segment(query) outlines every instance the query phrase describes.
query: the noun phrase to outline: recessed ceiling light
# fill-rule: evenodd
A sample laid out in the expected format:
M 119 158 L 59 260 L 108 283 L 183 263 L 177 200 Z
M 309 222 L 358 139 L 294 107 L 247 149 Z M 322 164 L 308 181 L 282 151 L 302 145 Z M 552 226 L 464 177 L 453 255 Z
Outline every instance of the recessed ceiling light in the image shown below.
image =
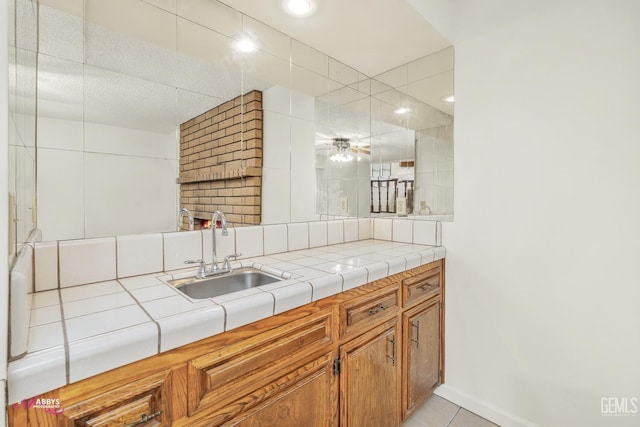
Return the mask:
M 237 41 L 236 44 L 237 49 L 243 52 L 249 53 L 254 51 L 256 50 L 256 46 L 254 42 L 249 39 L 245 38 L 244 38 Z
M 283 5 L 285 10 L 290 14 L 294 16 L 300 17 L 307 16 L 311 15 L 315 10 L 315 1 L 311 0 L 283 0 Z
M 394 112 L 396 114 L 400 114 L 400 115 L 404 114 L 408 114 L 411 110 L 411 109 L 404 107 L 399 107 L 401 108 L 397 108 Z
M 454 103 L 454 95 L 450 95 L 442 98 L 443 101 L 450 103 Z

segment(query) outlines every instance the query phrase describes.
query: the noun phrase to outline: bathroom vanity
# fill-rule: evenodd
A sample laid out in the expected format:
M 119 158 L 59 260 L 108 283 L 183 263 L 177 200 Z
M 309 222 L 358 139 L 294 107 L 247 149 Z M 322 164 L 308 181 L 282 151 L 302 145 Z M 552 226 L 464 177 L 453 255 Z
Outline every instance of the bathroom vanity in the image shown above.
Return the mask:
M 61 404 L 59 409 L 47 411 L 26 402 L 9 407 L 9 421 L 11 426 L 211 426 L 226 425 L 249 426 L 397 426 L 443 382 L 444 316 L 444 259 L 439 259 L 268 317 L 67 385 L 38 396 Z

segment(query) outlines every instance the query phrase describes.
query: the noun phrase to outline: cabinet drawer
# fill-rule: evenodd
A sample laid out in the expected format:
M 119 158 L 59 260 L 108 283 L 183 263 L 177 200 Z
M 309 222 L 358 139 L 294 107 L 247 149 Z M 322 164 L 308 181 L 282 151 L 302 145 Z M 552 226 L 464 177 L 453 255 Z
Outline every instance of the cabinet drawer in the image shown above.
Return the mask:
M 400 303 L 399 286 L 395 285 L 391 287 L 350 301 L 341 305 L 341 336 L 343 337 L 358 331 L 362 332 L 375 326 L 382 320 L 398 312 Z
M 295 369 L 298 363 L 304 363 L 308 357 L 326 349 L 332 340 L 332 312 L 317 314 L 269 332 L 210 353 L 191 361 L 188 367 L 188 400 L 189 416 L 218 413 L 218 421 L 222 422 L 242 411 L 249 409 L 246 405 L 258 404 L 257 400 L 253 402 L 249 401 L 239 404 L 232 404 L 242 400 L 247 393 L 258 393 L 261 401 L 268 398 L 273 390 L 267 385 L 288 369 Z M 225 407 L 232 408 L 227 413 L 219 411 Z
M 171 377 L 171 371 L 164 371 L 130 383 L 126 385 L 70 405 L 66 406 L 58 425 L 73 426 L 110 427 L 135 425 L 141 427 L 158 427 L 171 425 L 170 403 Z
M 441 293 L 441 267 L 438 266 L 413 277 L 403 280 L 403 305 L 406 306 L 422 301 L 426 300 Z

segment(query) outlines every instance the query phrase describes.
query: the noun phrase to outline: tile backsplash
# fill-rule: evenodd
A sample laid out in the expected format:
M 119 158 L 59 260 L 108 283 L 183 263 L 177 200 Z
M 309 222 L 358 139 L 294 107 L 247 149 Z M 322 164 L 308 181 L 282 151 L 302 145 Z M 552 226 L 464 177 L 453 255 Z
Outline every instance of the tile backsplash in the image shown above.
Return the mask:
M 60 287 L 66 287 L 101 281 L 116 279 L 116 237 L 103 238 L 63 241 L 59 242 L 58 249 Z
M 207 263 L 211 263 L 211 231 L 207 230 L 189 231 L 121 236 L 114 237 L 39 243 L 35 244 L 35 292 L 84 284 L 191 267 L 184 264 L 185 259 L 204 259 Z M 216 237 L 218 263 L 227 255 L 240 253 L 242 259 L 367 239 L 385 240 L 436 246 L 441 246 L 441 224 L 437 221 L 426 221 L 403 218 L 355 218 L 340 220 L 316 221 L 315 222 L 229 228 L 229 236 L 223 236 L 218 228 Z

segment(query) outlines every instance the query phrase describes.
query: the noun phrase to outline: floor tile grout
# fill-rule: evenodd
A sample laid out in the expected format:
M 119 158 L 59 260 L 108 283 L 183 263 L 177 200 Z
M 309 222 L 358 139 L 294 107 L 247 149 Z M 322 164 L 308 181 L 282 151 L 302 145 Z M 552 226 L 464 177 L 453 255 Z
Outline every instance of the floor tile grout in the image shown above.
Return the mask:
M 453 421 L 459 413 L 462 408 L 463 407 L 458 406 L 458 408 L 456 412 L 453 416 L 449 421 L 445 427 L 449 427 Z

